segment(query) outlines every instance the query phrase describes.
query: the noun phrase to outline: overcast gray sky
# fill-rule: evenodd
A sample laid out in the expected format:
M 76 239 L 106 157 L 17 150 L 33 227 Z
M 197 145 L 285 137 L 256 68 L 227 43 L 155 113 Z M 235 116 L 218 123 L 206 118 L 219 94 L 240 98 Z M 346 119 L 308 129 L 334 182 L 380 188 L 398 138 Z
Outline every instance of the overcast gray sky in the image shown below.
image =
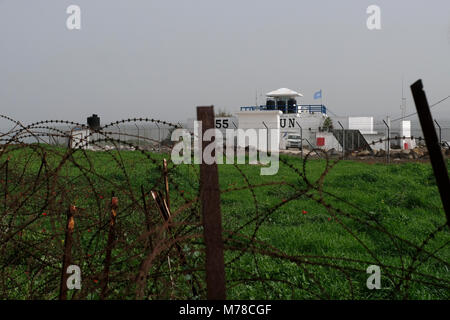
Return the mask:
M 408 112 L 415 111 L 408 85 L 419 78 L 423 79 L 430 103 L 450 95 L 450 1 L 446 0 L 353 0 L 276 1 L 258 0 L 193 0 L 189 1 L 87 0 L 0 0 L 0 113 L 27 122 L 45 119 L 64 119 L 84 122 L 89 113 L 98 113 L 106 121 L 138 116 L 181 121 L 195 114 L 194 106 L 213 104 L 230 112 L 238 111 L 240 106 L 255 104 L 255 90 L 260 94 L 282 87 L 294 89 L 304 94 L 301 103 L 315 103 L 313 93 L 323 89 L 323 102 L 334 112 L 340 115 L 400 116 L 401 82 L 404 75 Z M 71 3 L 81 6 L 81 30 L 69 31 L 66 27 L 66 9 Z M 381 31 L 368 31 L 366 9 L 371 3 L 381 7 Z M 450 99 L 434 110 L 436 116 L 450 118 Z

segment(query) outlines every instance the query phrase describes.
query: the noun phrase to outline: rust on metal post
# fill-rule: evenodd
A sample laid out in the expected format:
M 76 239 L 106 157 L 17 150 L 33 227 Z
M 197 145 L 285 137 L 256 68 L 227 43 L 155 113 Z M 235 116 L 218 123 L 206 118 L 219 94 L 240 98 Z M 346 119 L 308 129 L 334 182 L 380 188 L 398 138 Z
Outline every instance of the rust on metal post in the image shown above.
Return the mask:
M 67 270 L 68 266 L 71 265 L 72 260 L 72 256 L 73 236 L 75 222 L 74 220 L 74 216 L 76 212 L 76 208 L 73 204 L 69 208 L 67 215 L 67 220 L 65 236 L 64 247 L 63 263 L 62 268 L 60 288 L 60 293 L 59 300 L 67 300 L 67 281 L 68 277 Z
M 100 296 L 101 300 L 105 299 L 107 293 L 107 289 L 109 278 L 109 274 L 111 262 L 111 256 L 114 243 L 115 239 L 115 227 L 117 215 L 118 201 L 118 197 L 112 197 L 111 202 L 111 210 L 110 225 L 107 244 L 105 260 L 105 264 L 102 278 L 102 282 L 101 286 L 102 288 Z
M 206 245 L 206 272 L 207 294 L 207 299 L 226 299 L 225 275 L 222 230 L 222 223 L 220 205 L 220 195 L 217 163 L 205 164 L 202 156 L 202 162 L 200 166 L 200 193 L 202 213 L 205 247 Z M 197 107 L 197 120 L 202 122 L 202 137 L 206 130 L 215 128 L 214 119 L 214 110 L 212 105 L 208 107 Z M 208 144 L 215 142 L 203 141 L 202 138 L 201 147 L 202 154 Z
M 438 187 L 441 199 L 445 213 L 446 213 L 447 225 L 450 226 L 450 182 L 448 173 L 436 132 L 426 95 L 423 89 L 423 85 L 421 79 L 412 84 L 411 88 L 417 111 L 424 136 L 430 159 Z
M 113 226 L 115 225 L 117 214 L 118 202 L 118 198 L 116 197 L 112 197 L 111 202 L 111 216 L 110 225 Z

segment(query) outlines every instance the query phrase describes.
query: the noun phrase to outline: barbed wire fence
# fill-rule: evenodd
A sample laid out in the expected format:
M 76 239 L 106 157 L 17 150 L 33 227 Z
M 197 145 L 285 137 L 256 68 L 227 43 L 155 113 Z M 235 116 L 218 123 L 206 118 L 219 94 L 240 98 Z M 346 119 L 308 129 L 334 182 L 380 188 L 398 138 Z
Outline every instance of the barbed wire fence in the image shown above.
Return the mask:
M 216 296 L 229 297 L 313 299 L 381 298 L 406 299 L 418 285 L 431 291 L 434 297 L 449 299 L 450 280 L 443 270 L 450 268 L 448 252 L 450 237 L 445 223 L 433 226 L 422 242 L 417 243 L 385 226 L 377 215 L 355 203 L 331 193 L 323 186 L 325 178 L 341 160 L 316 147 L 300 158 L 280 157 L 280 167 L 298 180 L 294 183 L 275 175 L 270 181 L 258 182 L 241 165 L 233 164 L 237 178 L 226 187 L 208 186 L 219 192 L 222 224 L 222 243 L 208 241 L 206 221 L 208 202 L 201 190 L 206 189 L 199 166 L 194 164 L 176 165 L 169 160 L 172 145 L 163 142 L 169 133 L 181 125 L 153 119 L 135 118 L 109 123 L 79 139 L 69 149 L 72 127 L 89 130 L 86 125 L 70 121 L 48 120 L 25 125 L 6 116 L 0 116 L 11 123 L 11 128 L 1 134 L 0 167 L 0 189 L 3 196 L 0 202 L 0 298 L 5 299 L 200 299 L 209 297 L 212 286 L 220 289 Z M 364 250 L 364 257 L 298 254 L 273 245 L 260 234 L 260 229 L 290 205 L 295 205 L 301 200 L 316 204 L 327 212 L 329 219 Z M 377 296 L 361 289 L 369 265 L 380 265 L 391 290 L 384 290 Z M 367 235 L 378 236 L 391 246 L 398 263 L 383 260 L 381 252 L 367 244 Z M 73 264 L 81 268 L 82 284 L 80 290 L 69 290 L 67 268 Z M 324 162 L 323 171 L 317 179 L 310 176 L 308 167 L 319 153 Z M 218 248 L 210 246 L 222 246 L 224 259 L 214 260 L 212 268 L 208 268 L 208 253 Z M 240 204 L 232 203 L 228 195 L 235 194 L 250 198 L 249 203 L 240 209 Z M 277 199 L 273 204 L 260 200 L 273 187 L 277 187 Z M 215 273 L 223 267 L 226 279 L 217 278 Z M 268 268 L 267 261 L 273 262 L 278 268 Z M 218 178 L 225 178 L 219 170 Z M 402 137 L 389 137 L 394 141 Z M 425 264 L 434 266 L 431 271 Z

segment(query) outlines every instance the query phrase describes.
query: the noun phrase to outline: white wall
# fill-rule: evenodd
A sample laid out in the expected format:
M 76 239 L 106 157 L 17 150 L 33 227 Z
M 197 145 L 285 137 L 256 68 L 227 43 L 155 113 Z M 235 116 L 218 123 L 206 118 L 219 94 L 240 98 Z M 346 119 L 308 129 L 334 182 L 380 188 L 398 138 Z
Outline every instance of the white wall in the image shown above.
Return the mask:
M 317 132 L 315 141 L 313 141 L 313 145 L 316 147 L 327 151 L 334 148 L 337 152 L 342 152 L 342 147 L 338 141 L 333 134 L 334 133 L 328 132 Z M 317 138 L 322 138 L 320 137 L 324 138 L 324 146 L 317 146 Z
M 322 114 L 316 113 L 301 113 L 299 114 L 283 114 L 280 118 L 280 125 L 281 139 L 280 144 L 282 148 L 285 148 L 285 141 L 288 133 L 293 133 L 300 134 L 300 129 L 298 125 L 300 125 L 302 129 L 303 145 L 309 147 L 309 144 L 305 141 L 307 140 L 313 145 L 315 145 L 316 132 L 318 131 L 318 128 L 323 126 L 323 123 L 326 117 Z M 283 123 L 285 125 L 283 128 Z
M 303 145 L 308 146 L 310 145 L 305 141 L 307 140 L 313 145 L 315 145 L 316 133 L 319 127 L 321 127 L 326 117 L 322 114 L 316 113 L 312 114 L 308 113 L 290 114 L 284 114 L 280 111 L 276 110 L 270 111 L 264 110 L 266 111 L 243 111 L 235 113 L 235 116 L 231 117 L 216 117 L 216 128 L 220 130 L 225 134 L 225 129 L 235 129 L 234 123 L 239 129 L 265 129 L 263 122 L 271 129 L 279 129 L 279 147 L 284 149 L 287 135 L 290 133 L 300 134 L 300 128 L 298 124 L 302 127 Z M 193 124 L 195 119 L 192 118 L 187 121 L 186 126 L 189 131 L 193 132 Z
M 280 117 L 283 112 L 275 110 L 273 111 L 247 111 L 237 112 L 236 115 L 238 119 L 238 128 L 243 129 L 264 129 L 266 128 L 263 123 L 264 122 L 268 128 L 273 129 L 280 129 Z
M 406 139 L 401 139 L 401 148 L 404 149 L 405 149 L 405 145 L 407 149 L 412 149 L 416 147 L 415 139 L 411 139 L 411 121 L 402 121 L 401 124 L 401 134 L 399 135 L 406 137 Z
M 82 129 L 84 130 L 73 130 L 71 134 L 71 148 L 76 148 L 87 149 L 88 145 L 89 139 L 90 130 L 86 129 Z
M 348 127 L 349 129 L 358 130 L 363 134 L 374 134 L 373 127 L 373 117 L 349 117 L 348 122 Z
M 266 125 L 269 130 L 269 140 L 271 140 L 272 129 L 277 130 L 277 141 L 276 146 L 269 143 L 267 143 L 267 134 L 262 135 L 259 141 L 259 147 L 261 150 L 265 150 L 264 145 L 267 149 L 267 146 L 269 146 L 270 150 L 276 149 L 278 150 L 279 146 L 280 132 L 279 134 L 280 126 L 280 117 L 282 113 L 281 111 L 275 111 L 247 111 L 237 112 L 236 114 L 238 121 L 238 128 L 246 130 L 247 129 L 256 129 L 257 133 L 259 130 L 257 129 L 266 129 Z M 247 145 L 240 143 L 242 144 L 237 146 L 244 148 Z

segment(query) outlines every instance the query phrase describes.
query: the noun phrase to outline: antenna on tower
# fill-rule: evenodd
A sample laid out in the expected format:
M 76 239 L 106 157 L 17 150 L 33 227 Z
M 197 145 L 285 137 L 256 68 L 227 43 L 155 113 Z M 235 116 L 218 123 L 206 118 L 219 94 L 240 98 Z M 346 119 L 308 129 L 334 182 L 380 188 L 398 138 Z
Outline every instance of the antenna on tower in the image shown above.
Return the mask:
M 404 96 L 404 77 L 402 74 L 402 94 L 400 110 L 401 108 L 401 118 L 403 119 L 405 117 L 406 113 L 406 98 Z

